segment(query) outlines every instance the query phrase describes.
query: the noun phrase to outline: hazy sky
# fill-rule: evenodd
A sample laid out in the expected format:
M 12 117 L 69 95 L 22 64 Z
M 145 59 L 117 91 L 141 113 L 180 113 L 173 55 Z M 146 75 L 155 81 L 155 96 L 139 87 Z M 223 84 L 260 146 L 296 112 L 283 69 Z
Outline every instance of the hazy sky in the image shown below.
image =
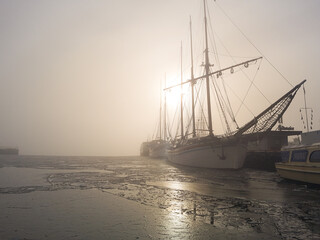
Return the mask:
M 102 1 L 82 0 L 54 1 L 48 0 L 30 1 L 0 0 L 0 109 L 1 113 L 0 128 L 0 146 L 18 146 L 21 154 L 90 155 L 135 155 L 139 153 L 140 143 L 153 135 L 158 120 L 160 85 L 166 72 L 169 81 L 179 81 L 180 42 L 183 41 L 184 47 L 188 44 L 188 34 L 189 14 L 193 17 L 194 38 L 202 40 L 202 0 L 108 0 Z M 320 130 L 320 111 L 319 107 L 320 73 L 320 29 L 320 0 L 301 1 L 295 0 L 217 0 L 217 2 L 258 48 L 281 72 L 294 85 L 306 78 L 308 81 L 306 85 L 308 104 L 314 111 L 314 127 Z M 256 81 L 268 98 L 273 101 L 290 89 L 290 85 L 272 70 L 264 59 Z M 237 53 L 233 56 L 253 57 L 262 55 L 249 44 L 245 42 L 231 23 L 216 23 L 218 33 L 227 38 L 224 43 Z M 303 106 L 302 90 L 297 96 L 285 118 L 285 124 L 301 129 L 299 108 Z M 257 114 L 268 104 L 256 101 L 252 111 Z M 208 0 L 208 5 L 215 5 L 214 0 Z M 189 70 L 186 62 L 186 79 Z M 184 55 L 188 58 L 187 48 Z M 239 35 L 232 35 L 234 30 Z M 223 21 L 228 19 L 221 17 Z

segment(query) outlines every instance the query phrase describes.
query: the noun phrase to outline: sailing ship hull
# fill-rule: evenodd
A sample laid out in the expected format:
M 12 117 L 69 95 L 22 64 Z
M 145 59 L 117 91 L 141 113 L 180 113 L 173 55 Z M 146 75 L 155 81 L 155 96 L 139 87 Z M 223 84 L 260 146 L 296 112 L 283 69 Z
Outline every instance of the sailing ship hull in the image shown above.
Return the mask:
M 166 158 L 167 156 L 167 147 L 165 146 L 161 146 L 163 147 L 160 147 L 156 149 L 151 149 L 150 153 L 149 151 L 149 156 L 152 158 Z
M 140 147 L 140 156 L 149 156 L 149 142 L 143 142 Z
M 237 169 L 242 168 L 244 163 L 247 151 L 246 146 L 241 143 L 225 144 L 208 142 L 206 143 L 193 144 L 175 148 L 169 151 L 168 152 L 168 160 L 173 163 L 188 166 L 206 168 L 231 169 Z
M 149 145 L 149 157 L 154 158 L 165 158 L 167 157 L 169 144 L 166 141 L 160 140 L 159 141 L 155 140 L 156 141 L 152 141 Z

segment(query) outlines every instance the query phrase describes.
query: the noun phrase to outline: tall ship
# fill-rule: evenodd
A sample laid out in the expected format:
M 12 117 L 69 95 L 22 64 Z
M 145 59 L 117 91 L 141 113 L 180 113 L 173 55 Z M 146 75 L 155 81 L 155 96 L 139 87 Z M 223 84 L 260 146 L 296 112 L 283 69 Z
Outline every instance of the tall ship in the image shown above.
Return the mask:
M 152 140 L 149 144 L 149 157 L 154 158 L 166 158 L 168 153 L 169 144 L 166 140 L 162 139 L 155 139 L 157 140 Z
M 228 119 L 230 119 L 237 124 L 225 88 L 221 83 L 225 74 L 233 74 L 240 69 L 245 69 L 261 60 L 262 57 L 252 59 L 226 67 L 214 70 L 213 65 L 209 58 L 208 28 L 206 0 L 203 1 L 204 17 L 204 45 L 205 43 L 203 70 L 201 76 L 194 77 L 191 18 L 190 22 L 191 64 L 191 78 L 183 82 L 181 66 L 181 83 L 165 88 L 165 90 L 189 85 L 191 89 L 190 99 L 191 105 L 191 116 L 189 121 L 184 120 L 184 110 L 183 97 L 181 94 L 180 113 L 180 135 L 173 140 L 171 147 L 168 152 L 168 160 L 174 163 L 194 167 L 232 169 L 238 169 L 242 167 L 246 158 L 248 141 L 256 136 L 266 134 L 271 131 L 276 124 L 282 117 L 292 101 L 298 90 L 305 81 L 305 80 L 298 84 L 246 124 L 241 127 L 237 127 L 236 130 L 231 130 Z M 219 135 L 214 134 L 212 114 L 212 98 L 214 99 L 218 110 L 214 113 L 220 115 L 221 122 L 225 123 L 224 133 Z M 199 104 L 199 95 L 205 95 L 204 107 L 202 106 L 203 125 L 197 128 L 196 113 L 196 104 Z M 202 91 L 197 90 L 197 86 L 203 83 Z M 189 123 L 185 126 L 185 122 Z
M 167 155 L 170 144 L 170 142 L 168 138 L 168 133 L 166 114 L 166 94 L 164 97 L 164 102 L 162 105 L 162 94 L 160 94 L 160 99 L 159 124 L 154 138 L 150 141 L 143 142 L 140 147 L 140 155 L 143 156 L 148 156 L 152 158 L 167 158 Z
M 147 141 L 145 142 L 143 142 L 140 147 L 140 156 L 149 156 L 149 142 Z

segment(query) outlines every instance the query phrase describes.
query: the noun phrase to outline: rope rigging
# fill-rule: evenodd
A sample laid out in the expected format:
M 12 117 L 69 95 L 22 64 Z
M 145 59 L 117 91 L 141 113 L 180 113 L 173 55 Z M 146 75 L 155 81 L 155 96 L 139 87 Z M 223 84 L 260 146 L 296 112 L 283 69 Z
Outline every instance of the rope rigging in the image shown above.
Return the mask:
M 210 11 L 206 10 L 209 21 L 209 37 L 210 47 L 206 45 L 205 50 L 206 54 L 202 54 L 202 59 L 206 58 L 202 63 L 205 68 L 200 76 L 185 81 L 165 89 L 166 90 L 176 87 L 181 87 L 186 84 L 193 85 L 195 90 L 194 109 L 199 110 L 192 116 L 196 116 L 196 119 L 190 116 L 190 109 L 187 108 L 187 102 L 185 99 L 181 105 L 184 110 L 180 115 L 180 119 L 186 117 L 184 121 L 178 122 L 175 134 L 175 140 L 179 139 L 179 127 L 181 131 L 180 136 L 182 140 L 183 136 L 189 136 L 192 123 L 196 126 L 196 135 L 199 136 L 203 131 L 208 132 L 212 135 L 211 105 L 210 94 L 203 94 L 208 96 L 204 98 L 201 93 L 205 93 L 203 83 L 205 78 L 210 80 L 210 84 L 205 88 L 210 90 L 214 94 L 213 98 L 217 109 L 222 127 L 226 135 L 230 135 L 234 133 L 234 128 L 239 129 L 235 132 L 238 135 L 258 132 L 269 131 L 281 117 L 291 102 L 296 92 L 293 93 L 278 101 L 276 105 L 273 104 L 266 110 L 240 129 L 236 119 L 241 109 L 244 107 L 251 113 L 253 117 L 255 116 L 245 103 L 253 87 L 258 90 L 260 94 L 264 97 L 269 104 L 272 104 L 255 83 L 259 71 L 262 63 L 262 57 L 255 58 L 244 62 L 238 63 L 221 40 L 216 32 L 213 31 Z M 227 71 L 233 74 L 240 71 L 248 81 L 248 87 L 244 88 L 244 95 L 241 99 L 238 94 L 231 88 L 226 79 Z M 245 38 L 287 82 L 289 85 L 293 86 L 248 38 L 219 5 L 220 4 L 216 3 L 220 10 L 239 31 Z M 217 39 L 227 53 L 229 58 L 233 61 L 234 65 L 222 69 L 217 46 Z M 234 111 L 227 91 L 231 91 L 240 103 L 235 112 Z M 214 65 L 209 62 L 208 51 L 209 47 L 211 49 L 215 60 Z M 257 63 L 257 68 L 252 69 L 250 77 L 245 70 L 250 65 Z M 177 107 L 171 126 L 171 131 L 173 127 L 173 122 L 176 122 L 178 108 Z M 184 130 L 180 127 L 186 123 Z M 208 104 L 203 104 L 206 99 Z M 181 65 L 181 77 L 183 71 Z M 204 114 L 207 109 L 208 113 Z
M 239 112 L 244 103 L 244 102 L 246 99 L 250 90 L 252 85 L 254 85 L 254 82 L 256 78 L 258 72 L 260 68 L 261 64 L 262 61 L 260 61 L 259 65 L 252 80 L 250 85 L 249 86 L 245 95 L 242 101 L 241 100 L 241 104 L 236 112 L 237 113 L 235 115 L 236 117 Z M 265 97 L 268 101 L 270 103 L 268 99 Z M 263 95 L 264 97 L 264 94 Z
M 254 44 L 253 43 L 244 33 L 235 23 L 231 18 L 223 9 L 216 1 L 214 1 L 217 6 L 218 6 L 221 11 L 228 19 L 238 30 L 245 38 L 264 58 L 280 75 L 292 88 L 294 85 L 280 72 L 271 62 Z
M 224 79 L 221 72 L 217 73 L 217 77 L 212 79 L 212 83 L 216 97 L 216 103 L 218 111 L 222 112 L 223 121 L 220 121 L 225 123 L 225 126 L 227 134 L 231 133 L 230 125 L 227 119 L 226 112 L 227 112 L 232 122 L 235 124 L 236 128 L 239 128 L 235 117 L 244 103 L 245 100 L 250 89 L 253 84 L 255 77 L 252 81 L 244 71 L 244 74 L 249 81 L 250 85 L 245 96 L 242 100 L 238 110 L 236 114 L 234 114 L 230 101 L 226 88 Z M 228 49 L 223 43 L 219 37 L 219 35 L 215 32 L 213 30 L 210 12 L 208 12 L 209 21 L 211 33 L 210 38 L 213 51 L 214 49 L 215 55 L 214 53 L 216 64 L 220 70 L 221 66 L 218 56 L 218 50 L 216 42 L 215 37 L 217 37 L 221 44 L 233 61 L 235 63 L 236 63 L 235 59 L 231 55 Z M 260 67 L 261 61 L 257 69 L 255 75 L 256 76 L 258 71 Z M 230 70 L 231 74 L 234 73 L 234 69 L 232 67 Z M 270 103 L 260 90 L 256 87 L 260 92 L 267 100 Z M 248 62 L 247 64 L 244 64 L 245 68 L 249 66 Z M 219 76 L 221 80 L 219 85 L 218 81 Z M 219 87 L 220 84 L 223 87 Z M 221 114 L 220 117 L 221 118 Z

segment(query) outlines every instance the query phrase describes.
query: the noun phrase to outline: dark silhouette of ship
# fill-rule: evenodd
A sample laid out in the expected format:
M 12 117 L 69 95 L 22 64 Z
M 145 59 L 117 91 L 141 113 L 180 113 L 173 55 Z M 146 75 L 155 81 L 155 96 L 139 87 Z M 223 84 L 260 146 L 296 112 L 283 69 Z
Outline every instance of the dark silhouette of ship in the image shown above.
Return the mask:
M 17 155 L 19 154 L 19 150 L 18 148 L 6 147 L 0 147 L 0 155 Z

